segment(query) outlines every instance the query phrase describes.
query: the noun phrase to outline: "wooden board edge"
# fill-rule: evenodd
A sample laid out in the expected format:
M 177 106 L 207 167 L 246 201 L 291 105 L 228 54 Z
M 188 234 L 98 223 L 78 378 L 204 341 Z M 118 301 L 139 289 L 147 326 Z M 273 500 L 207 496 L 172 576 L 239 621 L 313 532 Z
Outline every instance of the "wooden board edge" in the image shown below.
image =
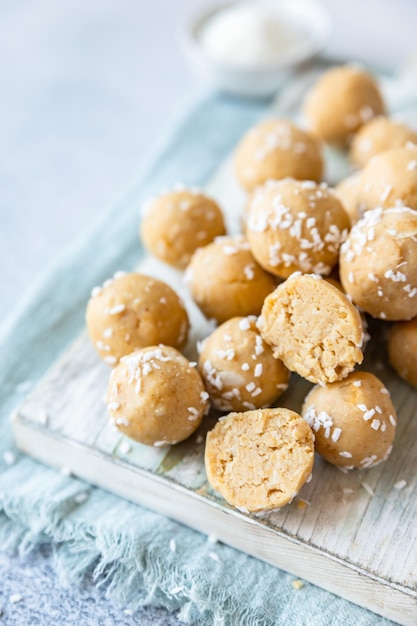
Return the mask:
M 377 578 L 315 547 L 303 543 L 298 539 L 276 531 L 246 515 L 222 507 L 217 503 L 189 490 L 174 482 L 132 466 L 121 460 L 108 458 L 105 454 L 76 442 L 71 442 L 31 422 L 16 412 L 12 415 L 13 431 L 18 449 L 46 464 L 58 469 L 67 468 L 76 476 L 96 486 L 169 517 L 206 535 L 214 535 L 224 543 L 275 566 L 404 626 L 417 626 L 417 592 Z

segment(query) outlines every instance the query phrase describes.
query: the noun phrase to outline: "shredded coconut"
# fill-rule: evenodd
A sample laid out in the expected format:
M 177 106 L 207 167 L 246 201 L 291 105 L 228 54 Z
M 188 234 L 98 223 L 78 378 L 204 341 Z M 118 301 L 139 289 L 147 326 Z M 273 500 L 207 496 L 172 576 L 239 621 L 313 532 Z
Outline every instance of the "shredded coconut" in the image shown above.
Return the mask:
M 214 552 L 209 552 L 208 555 L 212 560 L 216 562 L 221 563 L 221 561 L 218 555 Z
M 331 437 L 333 442 L 337 442 L 339 439 L 342 432 L 342 429 L 337 427 L 336 429 L 335 427 Z
M 14 453 L 10 450 L 6 450 L 3 454 L 3 458 L 6 464 L 9 465 L 13 465 L 16 461 L 16 457 Z
M 263 370 L 263 366 L 261 363 L 257 363 L 254 370 L 254 376 L 256 377 L 260 377 L 262 374 Z
M 122 312 L 126 309 L 126 305 L 124 304 L 120 304 L 114 306 L 108 310 L 108 314 L 111 315 L 115 315 Z
M 375 493 L 371 486 L 365 482 L 362 482 L 361 484 L 364 489 L 370 494 L 368 495 L 374 496 L 375 494 Z
M 88 500 L 89 496 L 89 492 L 85 491 L 83 491 L 75 495 L 74 500 L 77 504 L 82 504 Z
M 17 593 L 13 594 L 9 597 L 10 604 L 11 603 L 13 604 L 21 602 L 23 600 L 23 596 L 21 594 Z
M 119 450 L 121 454 L 126 455 L 130 453 L 132 449 L 130 444 L 128 441 L 124 440 L 125 441 L 122 441 L 119 447 Z
M 363 418 L 366 422 L 367 421 L 373 417 L 375 413 L 375 409 L 371 409 L 367 411 L 363 414 Z
M 250 329 L 250 323 L 248 319 L 246 318 L 244 318 L 239 321 L 239 328 L 244 331 Z

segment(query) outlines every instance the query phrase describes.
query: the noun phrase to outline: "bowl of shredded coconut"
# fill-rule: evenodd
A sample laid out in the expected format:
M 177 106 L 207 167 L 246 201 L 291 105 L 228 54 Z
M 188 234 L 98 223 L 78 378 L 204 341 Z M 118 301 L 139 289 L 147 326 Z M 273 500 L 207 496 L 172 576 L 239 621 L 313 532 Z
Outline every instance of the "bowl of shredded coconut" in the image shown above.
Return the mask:
M 199 77 L 205 79 L 213 87 L 224 92 L 246 97 L 263 97 L 271 95 L 275 92 L 291 70 L 301 63 L 310 59 L 321 51 L 327 41 L 330 29 L 330 22 L 327 14 L 323 8 L 313 0 L 246 0 L 224 3 L 210 7 L 192 18 L 183 32 L 183 42 L 187 55 Z

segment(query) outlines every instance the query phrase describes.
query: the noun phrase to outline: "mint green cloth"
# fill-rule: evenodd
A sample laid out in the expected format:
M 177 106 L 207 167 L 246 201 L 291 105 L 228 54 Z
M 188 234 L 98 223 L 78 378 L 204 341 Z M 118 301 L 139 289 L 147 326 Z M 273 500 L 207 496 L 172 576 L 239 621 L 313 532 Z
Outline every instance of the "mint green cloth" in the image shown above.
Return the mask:
M 271 626 L 275 624 L 369 626 L 393 623 L 309 584 L 297 591 L 292 585 L 292 576 L 224 545 L 209 543 L 206 537 L 173 521 L 43 466 L 16 452 L 8 417 L 22 398 L 22 382 L 35 383 L 82 328 L 85 307 L 91 288 L 117 270 L 133 268 L 142 254 L 137 238 L 139 206 L 145 198 L 179 181 L 192 185 L 202 185 L 231 150 L 241 135 L 264 111 L 264 105 L 212 96 L 198 104 L 172 133 L 148 172 L 93 230 L 82 235 L 77 243 L 57 261 L 25 297 L 0 330 L 0 546 L 23 553 L 40 544 L 51 544 L 55 550 L 57 571 L 63 580 L 80 582 L 93 569 L 97 584 L 105 583 L 108 596 L 133 609 L 145 603 L 180 610 L 179 619 L 201 625 Z M 9 467 L 2 459 L 5 450 L 14 450 L 18 461 Z M 87 491 L 90 497 L 81 504 L 77 496 Z M 176 552 L 170 549 L 170 539 L 176 539 Z

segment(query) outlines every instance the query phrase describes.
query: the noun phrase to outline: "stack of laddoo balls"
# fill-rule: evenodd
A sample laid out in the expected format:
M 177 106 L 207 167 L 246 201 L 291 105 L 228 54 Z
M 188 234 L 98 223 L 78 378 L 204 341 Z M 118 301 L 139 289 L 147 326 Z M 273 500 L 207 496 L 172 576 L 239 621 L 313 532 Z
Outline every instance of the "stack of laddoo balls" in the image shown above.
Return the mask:
M 366 336 L 365 315 L 381 320 L 388 325 L 388 355 L 394 370 L 411 385 L 417 386 L 417 133 L 387 115 L 384 100 L 375 78 L 359 67 L 348 65 L 326 71 L 306 96 L 304 107 L 305 129 L 286 119 L 267 119 L 248 131 L 236 147 L 234 157 L 235 178 L 247 195 L 242 234 L 227 234 L 222 207 L 200 190 L 178 186 L 148 202 L 140 228 L 141 239 L 151 255 L 182 272 L 191 299 L 216 328 L 198 343 L 198 362 L 191 362 L 180 352 L 186 347 L 190 324 L 185 304 L 167 283 L 138 273 L 119 274 L 94 290 L 87 309 L 87 329 L 98 354 L 112 367 L 107 396 L 108 412 L 119 431 L 146 445 L 165 446 L 181 442 L 197 430 L 210 406 L 224 414 L 206 436 L 205 459 L 208 482 L 232 505 L 249 512 L 271 511 L 291 502 L 311 476 L 315 452 L 340 469 L 368 469 L 389 457 L 398 419 L 387 388 L 374 374 L 355 368 L 362 363 Z M 333 189 L 324 182 L 323 144 L 335 145 L 349 153 L 353 173 Z M 313 383 L 299 414 L 280 405 L 280 398 L 290 384 L 291 372 Z

